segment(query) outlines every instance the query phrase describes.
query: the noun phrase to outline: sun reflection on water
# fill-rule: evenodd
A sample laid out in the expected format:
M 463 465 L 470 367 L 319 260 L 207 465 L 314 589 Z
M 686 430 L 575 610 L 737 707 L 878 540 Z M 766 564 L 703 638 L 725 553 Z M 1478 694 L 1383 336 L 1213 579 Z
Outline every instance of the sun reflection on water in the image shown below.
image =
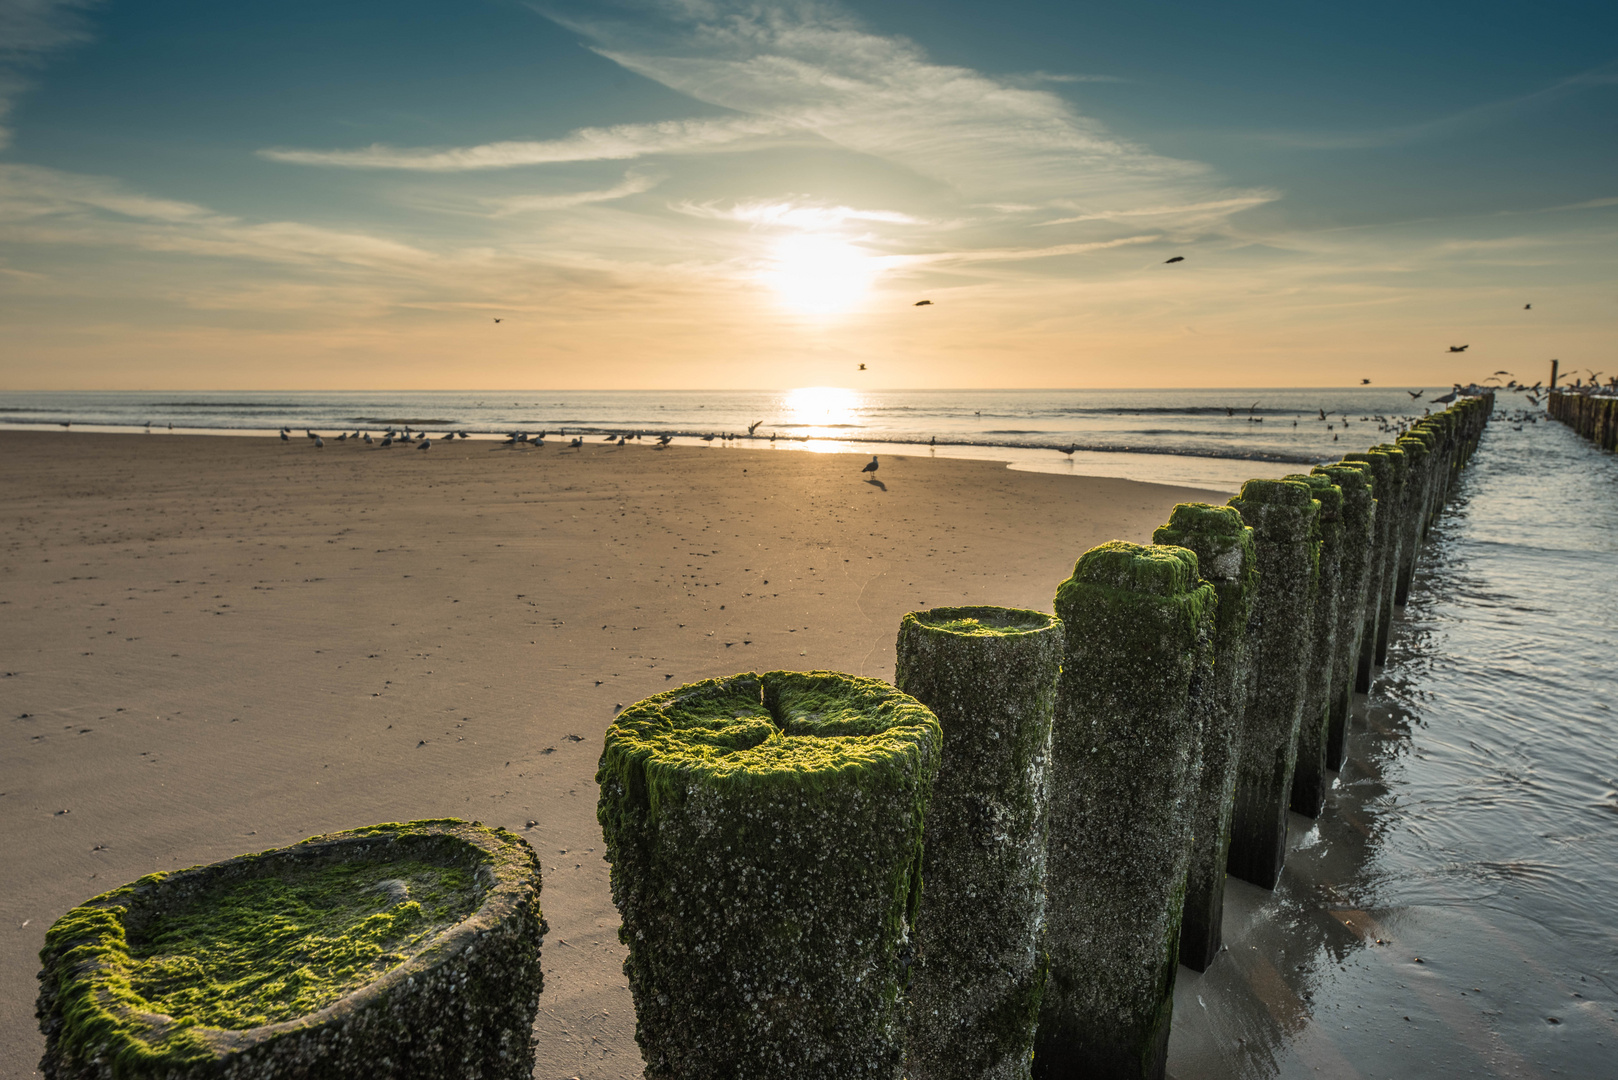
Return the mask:
M 797 388 L 788 392 L 783 402 L 787 420 L 792 426 L 792 434 L 826 438 L 847 434 L 858 427 L 858 411 L 864 406 L 863 397 L 856 391 L 848 388 L 819 386 Z

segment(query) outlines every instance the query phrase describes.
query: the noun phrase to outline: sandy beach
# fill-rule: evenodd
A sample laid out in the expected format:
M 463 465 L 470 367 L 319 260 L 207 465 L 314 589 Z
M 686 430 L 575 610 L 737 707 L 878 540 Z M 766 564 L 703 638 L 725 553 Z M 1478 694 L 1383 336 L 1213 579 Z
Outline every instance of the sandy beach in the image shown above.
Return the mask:
M 1055 586 L 1085 549 L 1112 538 L 1145 542 L 1177 501 L 1224 499 L 1228 494 L 1118 480 L 1012 472 L 997 463 L 883 455 L 876 485 L 860 474 L 866 458 L 787 451 L 604 445 L 514 451 L 486 440 L 390 449 L 259 438 L 0 432 L 4 556 L 0 560 L 0 982 L 0 1076 L 33 1076 L 43 1044 L 33 1018 L 37 953 L 48 925 L 78 901 L 139 876 L 294 842 L 312 834 L 390 820 L 458 816 L 523 831 L 545 862 L 545 989 L 536 1030 L 539 1078 L 638 1077 L 641 1069 L 596 815 L 595 762 L 615 707 L 684 681 L 747 670 L 825 668 L 891 679 L 898 619 L 909 609 L 969 602 L 1050 608 Z

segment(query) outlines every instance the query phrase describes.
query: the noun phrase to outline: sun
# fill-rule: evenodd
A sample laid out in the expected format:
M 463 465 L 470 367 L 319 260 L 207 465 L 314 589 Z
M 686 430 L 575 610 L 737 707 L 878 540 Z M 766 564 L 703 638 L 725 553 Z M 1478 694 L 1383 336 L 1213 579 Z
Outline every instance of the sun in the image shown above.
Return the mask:
M 836 387 L 817 386 L 796 388 L 786 394 L 783 404 L 792 422 L 799 427 L 801 434 L 819 437 L 843 437 L 857 422 L 857 410 L 864 404 L 861 395 L 852 389 Z
M 839 237 L 807 233 L 782 237 L 776 243 L 769 262 L 762 275 L 787 307 L 805 314 L 832 315 L 851 311 L 864 300 L 876 275 L 876 262 L 859 247 Z

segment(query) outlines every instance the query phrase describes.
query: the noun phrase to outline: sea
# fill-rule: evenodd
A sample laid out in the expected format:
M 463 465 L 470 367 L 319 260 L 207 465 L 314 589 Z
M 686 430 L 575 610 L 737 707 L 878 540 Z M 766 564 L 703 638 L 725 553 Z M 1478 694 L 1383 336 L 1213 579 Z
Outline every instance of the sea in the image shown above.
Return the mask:
M 600 438 L 617 434 L 674 435 L 674 442 L 721 448 L 751 445 L 820 452 L 915 453 L 1002 460 L 1015 469 L 1110 476 L 1235 491 L 1249 477 L 1273 478 L 1387 439 L 1401 425 L 1415 420 L 1450 387 L 1401 388 L 1122 390 L 863 390 L 856 387 L 802 387 L 782 391 L 178 392 L 0 392 L 0 427 L 58 427 L 119 431 L 273 435 L 281 428 L 326 434 L 401 428 L 503 438 L 515 432 Z

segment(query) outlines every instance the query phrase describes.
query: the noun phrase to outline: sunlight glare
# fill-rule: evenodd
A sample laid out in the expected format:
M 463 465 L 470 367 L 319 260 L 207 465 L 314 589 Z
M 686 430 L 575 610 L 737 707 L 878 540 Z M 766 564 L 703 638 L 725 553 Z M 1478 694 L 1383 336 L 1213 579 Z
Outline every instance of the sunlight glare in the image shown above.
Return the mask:
M 798 428 L 798 434 L 824 437 L 845 435 L 847 430 L 857 423 L 856 411 L 863 405 L 859 392 L 847 388 L 819 386 L 797 388 L 788 392 L 783 403 L 792 424 Z
M 866 297 L 876 272 L 876 262 L 854 244 L 832 236 L 809 234 L 797 234 L 781 238 L 775 246 L 771 261 L 763 276 L 787 307 L 808 314 L 827 315 L 848 312 Z

